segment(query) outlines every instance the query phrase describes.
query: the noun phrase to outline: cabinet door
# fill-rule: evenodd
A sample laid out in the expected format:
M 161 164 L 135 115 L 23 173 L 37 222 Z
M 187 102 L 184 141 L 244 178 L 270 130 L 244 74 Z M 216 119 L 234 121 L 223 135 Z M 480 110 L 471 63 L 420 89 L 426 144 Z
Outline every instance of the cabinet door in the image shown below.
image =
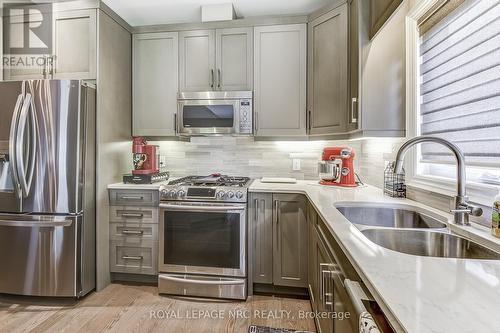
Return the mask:
M 308 101 L 310 134 L 329 134 L 345 132 L 347 121 L 348 64 L 347 57 L 348 50 L 347 37 L 347 5 L 344 4 L 317 18 L 309 26 L 309 51 L 308 64 L 309 68 Z
M 54 12 L 53 34 L 54 60 L 50 73 L 54 79 L 96 79 L 97 74 L 97 22 L 96 20 L 97 12 L 94 8 L 87 10 L 83 10 L 58 12 Z
M 349 90 L 347 124 L 347 130 L 350 131 L 358 129 L 360 106 L 360 91 L 359 87 L 361 82 L 360 77 L 360 48 L 361 50 L 360 41 L 361 41 L 360 34 L 360 14 L 361 16 L 360 0 L 352 0 L 348 7 L 349 19 L 349 55 L 348 59 L 349 63 Z
M 198 30 L 196 31 L 187 31 L 179 33 L 179 79 L 180 91 L 205 91 L 215 89 L 215 34 L 215 30 Z
M 178 32 L 164 33 L 136 34 L 133 39 L 133 136 L 176 136 L 176 123 L 175 119 L 177 106 L 178 78 Z
M 291 25 L 267 26 L 254 28 L 254 76 L 255 136 L 270 136 L 281 137 L 306 135 L 306 24 L 301 24 Z
M 332 286 L 326 281 L 329 278 L 328 273 L 334 265 L 334 263 L 326 249 L 321 238 L 315 229 L 315 239 L 314 248 L 316 259 L 316 276 L 317 294 L 315 300 L 315 311 L 326 312 L 332 311 L 327 309 L 326 302 L 334 300 L 328 294 L 333 292 Z M 324 332 L 332 333 L 334 328 L 334 323 L 331 317 L 324 318 L 318 317 L 319 331 Z
M 308 238 L 308 231 L 306 215 L 306 200 L 303 195 L 287 194 L 273 194 L 273 202 L 274 208 L 273 213 L 273 235 L 275 239 L 273 241 L 273 257 L 274 261 L 273 266 L 273 281 L 275 285 L 307 288 L 308 254 L 307 250 Z
M 220 29 L 216 30 L 216 81 L 217 89 L 225 91 L 230 90 L 253 90 L 253 28 L 232 28 L 230 29 Z
M 2 39 L 3 55 L 6 57 L 13 56 L 12 61 L 7 65 L 2 63 L 3 69 L 3 80 L 43 79 L 44 75 L 46 56 L 48 55 L 35 55 L 34 61 L 20 61 L 26 58 L 21 55 L 13 54 L 14 51 L 10 48 L 21 48 L 26 47 L 24 35 L 27 25 L 34 26 L 42 25 L 42 16 L 39 14 L 32 14 L 26 16 L 22 15 L 9 17 L 10 23 L 8 30 L 2 25 L 1 29 L 2 33 Z M 4 22 L 5 18 L 2 18 L 2 24 L 8 24 Z
M 317 215 L 315 209 L 308 201 L 307 208 L 308 237 L 308 283 L 311 300 L 311 303 L 315 306 L 318 296 L 317 270 L 316 268 L 317 262 L 316 239 L 316 231 Z M 316 311 L 316 308 L 312 309 Z
M 252 258 L 253 282 L 258 283 L 264 283 L 271 284 L 273 281 L 273 217 L 272 194 L 259 194 L 255 193 L 250 196 L 249 207 L 249 226 L 252 237 L 252 241 L 249 245 Z

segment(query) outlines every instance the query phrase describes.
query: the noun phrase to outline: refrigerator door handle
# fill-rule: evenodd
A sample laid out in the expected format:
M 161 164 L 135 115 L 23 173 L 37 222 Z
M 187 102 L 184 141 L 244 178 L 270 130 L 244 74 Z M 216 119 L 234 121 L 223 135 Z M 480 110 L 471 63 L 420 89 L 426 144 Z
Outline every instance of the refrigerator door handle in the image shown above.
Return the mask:
M 10 157 L 9 157 L 11 169 L 13 177 L 13 181 L 18 191 L 20 186 L 19 181 L 18 169 L 17 165 L 16 150 L 17 147 L 16 142 L 18 128 L 19 116 L 20 110 L 23 103 L 23 98 L 24 98 L 23 94 L 19 94 L 15 105 L 12 119 L 10 132 L 9 143 L 9 153 Z
M 16 153 L 15 158 L 17 170 L 18 178 L 22 193 L 23 197 L 27 197 L 31 186 L 32 174 L 31 179 L 27 179 L 23 148 L 24 148 L 25 131 L 28 119 L 28 113 L 31 109 L 32 95 L 27 93 L 25 97 L 23 105 L 21 109 L 16 136 Z M 30 147 L 31 151 L 35 147 Z

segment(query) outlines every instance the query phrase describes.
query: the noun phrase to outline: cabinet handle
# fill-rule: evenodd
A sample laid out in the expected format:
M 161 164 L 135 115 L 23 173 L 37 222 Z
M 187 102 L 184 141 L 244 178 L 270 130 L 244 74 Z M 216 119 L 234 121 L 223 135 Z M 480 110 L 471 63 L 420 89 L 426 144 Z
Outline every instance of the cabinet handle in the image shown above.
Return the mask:
M 276 223 L 279 224 L 279 201 L 277 200 L 276 199 L 274 203 L 275 203 L 276 219 Z
M 47 72 L 47 66 L 48 60 L 47 56 L 43 55 L 43 65 L 41 71 L 41 73 L 44 79 L 46 78 Z
M 218 86 L 219 90 L 221 86 L 221 71 L 222 70 L 218 69 Z
M 258 218 L 258 199 L 254 199 L 254 222 L 257 222 Z
M 121 213 L 121 216 L 127 218 L 143 218 L 144 214 L 142 213 Z
M 122 230 L 121 234 L 134 235 L 143 235 L 144 233 L 144 231 L 142 230 Z
M 357 107 L 357 102 L 358 104 L 357 97 L 356 99 L 355 97 L 351 99 L 351 123 L 356 123 L 358 122 L 357 115 L 357 111 L 356 113 Z
M 177 129 L 178 131 L 177 122 L 177 113 L 175 113 L 174 116 L 174 132 L 176 136 L 177 134 Z
M 254 122 L 254 128 L 256 134 L 258 130 L 258 114 L 256 111 L 254 114 L 255 117 Z
M 308 128 L 309 134 L 312 128 L 312 111 L 309 110 L 308 113 Z
M 50 64 L 50 74 L 52 77 L 55 73 L 56 69 L 55 63 L 56 59 L 56 55 L 53 55 L 49 58 L 51 59 Z
M 122 256 L 122 259 L 127 260 L 133 260 L 142 261 L 143 259 L 143 257 L 141 256 Z
M 210 79 L 210 87 L 213 88 L 214 88 L 214 71 L 212 68 L 210 71 L 211 78 Z
M 128 201 L 135 201 L 142 200 L 145 198 L 142 196 L 121 196 L 120 199 Z

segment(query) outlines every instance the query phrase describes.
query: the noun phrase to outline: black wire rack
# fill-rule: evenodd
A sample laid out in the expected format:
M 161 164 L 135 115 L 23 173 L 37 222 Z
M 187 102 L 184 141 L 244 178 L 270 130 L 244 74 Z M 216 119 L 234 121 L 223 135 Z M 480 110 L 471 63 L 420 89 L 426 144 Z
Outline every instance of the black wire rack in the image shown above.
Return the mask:
M 394 174 L 395 166 L 395 162 L 389 162 L 387 166 L 384 171 L 384 194 L 389 196 L 399 198 L 405 198 L 406 196 L 405 171 L 405 170 L 400 174 Z

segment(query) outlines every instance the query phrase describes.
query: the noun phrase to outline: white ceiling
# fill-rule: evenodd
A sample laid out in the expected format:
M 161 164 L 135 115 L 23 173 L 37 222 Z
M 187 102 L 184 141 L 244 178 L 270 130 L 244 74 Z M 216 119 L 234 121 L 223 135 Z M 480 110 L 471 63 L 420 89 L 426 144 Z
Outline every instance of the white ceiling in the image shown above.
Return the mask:
M 279 15 L 295 15 L 308 14 L 321 7 L 331 2 L 333 0 L 222 0 L 104 0 L 104 2 L 132 26 L 136 26 L 158 24 L 183 23 L 187 22 L 192 23 L 201 21 L 201 6 L 209 4 L 218 4 L 232 2 L 234 6 L 238 18 L 256 16 Z

